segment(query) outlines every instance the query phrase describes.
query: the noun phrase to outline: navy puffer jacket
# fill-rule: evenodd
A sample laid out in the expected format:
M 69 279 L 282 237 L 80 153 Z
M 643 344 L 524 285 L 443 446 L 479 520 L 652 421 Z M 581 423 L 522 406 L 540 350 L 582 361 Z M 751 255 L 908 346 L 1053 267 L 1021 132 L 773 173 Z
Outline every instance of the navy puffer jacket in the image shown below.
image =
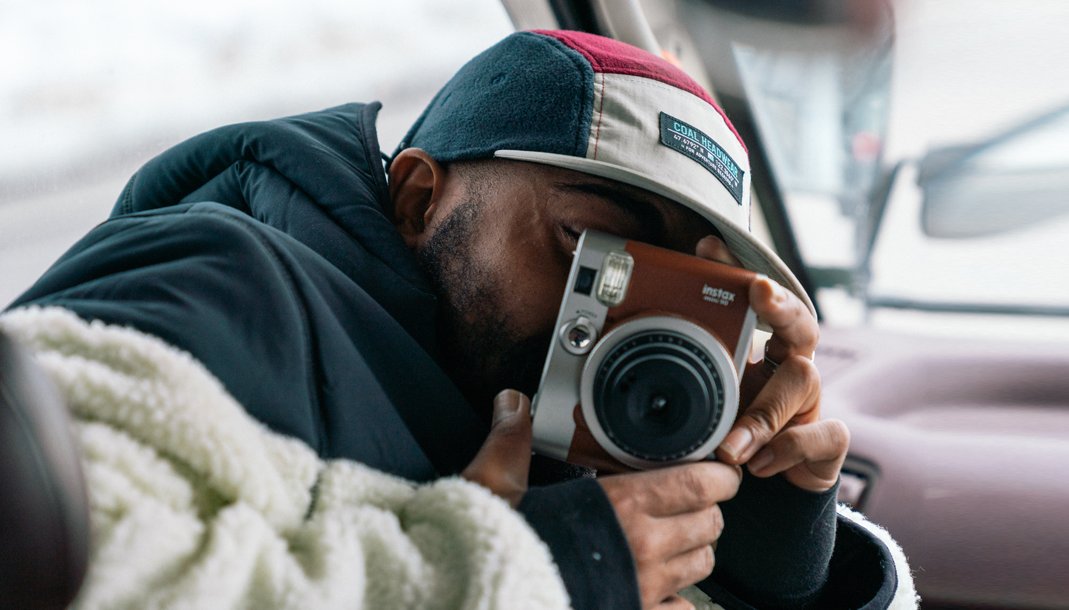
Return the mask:
M 480 447 L 488 427 L 435 361 L 436 295 L 390 219 L 388 190 L 374 123 L 380 105 L 349 104 L 294 117 L 222 127 L 185 141 L 146 164 L 128 183 L 109 218 L 76 244 L 9 307 L 58 304 L 85 319 L 135 327 L 187 352 L 207 367 L 250 414 L 276 431 L 302 440 L 326 458 L 347 458 L 419 482 L 462 471 Z M 835 516 L 834 493 L 810 494 L 778 480 L 746 479 L 736 499 L 722 505 L 727 526 L 718 544 L 715 577 L 702 585 L 727 608 L 798 607 L 797 591 L 820 608 L 885 608 L 897 588 L 895 566 L 883 544 L 856 525 Z M 635 608 L 640 605 L 632 558 L 612 507 L 594 479 L 579 479 L 532 489 L 518 508 L 551 549 L 575 608 Z
M 460 472 L 477 453 L 488 427 L 434 360 L 436 296 L 387 214 L 388 191 L 374 123 L 379 104 L 348 104 L 296 117 L 222 127 L 187 140 L 153 159 L 133 176 L 117 201 L 112 216 L 72 247 L 43 277 L 10 306 L 59 305 L 83 317 L 137 328 L 188 352 L 205 365 L 249 413 L 274 430 L 301 439 L 326 458 L 348 458 L 418 482 Z M 529 491 L 520 510 L 551 548 L 576 608 L 637 607 L 638 595 L 629 551 L 610 504 L 594 480 L 583 479 Z

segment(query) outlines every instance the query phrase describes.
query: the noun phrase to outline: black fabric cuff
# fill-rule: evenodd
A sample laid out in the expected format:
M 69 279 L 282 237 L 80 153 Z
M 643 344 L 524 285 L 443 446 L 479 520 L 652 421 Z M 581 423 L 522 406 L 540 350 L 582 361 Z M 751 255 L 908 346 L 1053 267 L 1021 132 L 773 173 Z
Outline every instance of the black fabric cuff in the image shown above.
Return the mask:
M 779 476 L 764 479 L 752 476 L 744 469 L 743 482 L 735 498 L 721 505 L 725 526 L 716 548 L 716 564 L 707 593 L 715 591 L 722 599 L 724 590 L 731 591 L 726 607 L 805 608 L 814 603 L 827 581 L 836 535 L 836 497 L 838 484 L 825 492 L 815 493 L 800 489 Z
M 836 546 L 831 562 L 828 580 L 818 599 L 811 605 L 815 608 L 834 610 L 856 609 L 861 610 L 884 610 L 889 607 L 898 589 L 899 582 L 894 560 L 887 546 L 863 527 L 840 516 Z
M 898 588 L 898 579 L 893 558 L 885 545 L 862 527 L 840 516 L 838 522 L 836 542 L 825 585 L 817 597 L 809 603 L 809 607 L 824 610 L 886 610 L 893 600 Z M 728 610 L 754 610 L 755 606 L 738 597 L 711 577 L 699 585 L 702 590 L 720 605 Z
M 641 605 L 633 559 L 624 534 L 617 520 L 615 512 L 599 483 L 593 479 L 579 479 L 563 483 L 529 489 L 517 509 L 549 547 L 571 598 L 572 607 L 578 610 L 601 608 L 638 609 Z

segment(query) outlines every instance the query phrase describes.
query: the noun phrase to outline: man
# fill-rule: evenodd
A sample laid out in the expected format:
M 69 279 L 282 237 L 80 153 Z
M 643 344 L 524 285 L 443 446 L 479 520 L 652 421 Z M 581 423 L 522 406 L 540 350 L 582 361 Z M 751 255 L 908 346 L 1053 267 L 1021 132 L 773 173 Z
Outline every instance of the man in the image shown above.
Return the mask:
M 564 589 L 575 608 L 682 608 L 696 601 L 695 582 L 723 607 L 909 607 L 914 601 L 907 568 L 890 540 L 878 541 L 858 516 L 836 515 L 833 494 L 848 440 L 843 425 L 819 418 L 819 379 L 811 362 L 818 331 L 806 294 L 780 260 L 748 234 L 749 168 L 741 140 L 707 94 L 675 67 L 625 44 L 573 32 L 529 32 L 512 35 L 471 61 L 438 94 L 382 171 L 374 123 L 377 106 L 350 105 L 279 121 L 222 128 L 187 141 L 150 162 L 128 183 L 110 219 L 74 247 L 13 306 L 59 306 L 10 312 L 4 327 L 39 351 L 79 416 L 98 539 L 83 600 L 88 605 L 224 602 L 237 605 L 560 606 Z M 764 363 L 750 367 L 743 379 L 743 411 L 713 461 L 592 479 L 580 470 L 539 458 L 531 467 L 529 396 L 537 384 L 578 235 L 592 228 L 763 272 L 749 295 L 759 319 L 773 331 Z M 455 472 L 489 489 L 522 514 L 530 528 L 473 486 L 441 477 Z M 380 473 L 433 484 L 415 488 Z M 276 433 L 251 425 L 245 412 Z

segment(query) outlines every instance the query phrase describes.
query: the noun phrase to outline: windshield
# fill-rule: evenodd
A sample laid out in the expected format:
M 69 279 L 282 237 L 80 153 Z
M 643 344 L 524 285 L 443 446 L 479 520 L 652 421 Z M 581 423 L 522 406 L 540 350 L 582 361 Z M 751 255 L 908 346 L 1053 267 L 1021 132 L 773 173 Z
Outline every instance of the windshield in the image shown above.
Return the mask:
M 1052 2 L 976 3 L 970 0 L 922 1 L 896 3 L 879 18 L 862 24 L 763 23 L 733 37 L 731 47 L 743 94 L 749 104 L 796 233 L 801 253 L 819 287 L 817 297 L 830 323 L 916 324 L 919 312 L 928 312 L 927 329 L 948 329 L 946 316 L 932 318 L 932 312 L 1018 315 L 999 318 L 997 326 L 1014 334 L 1021 323 L 1043 327 L 1063 322 L 1069 309 L 1069 283 L 1060 279 L 1069 262 L 1069 253 L 1062 245 L 1069 232 L 1069 119 L 1063 114 L 1036 124 L 1033 120 L 1069 102 L 1069 81 L 1055 75 L 1069 48 L 1063 25 L 1069 21 L 1069 4 Z M 939 180 L 920 181 L 921 173 L 967 150 Z M 975 329 L 976 318 L 961 317 L 961 329 Z

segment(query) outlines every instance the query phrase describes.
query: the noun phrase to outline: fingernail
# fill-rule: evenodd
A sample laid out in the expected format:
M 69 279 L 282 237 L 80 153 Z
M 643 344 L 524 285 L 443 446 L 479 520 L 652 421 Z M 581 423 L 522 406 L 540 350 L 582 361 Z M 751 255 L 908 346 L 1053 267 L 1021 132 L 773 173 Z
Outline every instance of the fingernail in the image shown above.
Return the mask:
M 734 459 L 740 458 L 753 440 L 753 436 L 749 429 L 742 427 L 734 430 L 727 436 L 721 445 L 721 447 L 728 455 Z
M 515 390 L 504 390 L 497 394 L 494 400 L 494 411 L 492 424 L 494 425 L 507 418 L 512 416 L 519 410 L 521 403 L 521 394 Z
M 748 465 L 751 472 L 756 474 L 770 464 L 774 458 L 773 452 L 770 449 L 766 448 L 757 453 L 750 461 Z
M 787 299 L 787 292 L 785 288 L 780 284 L 776 282 L 772 281 L 772 284 L 774 288 L 774 299 L 777 304 L 783 304 Z

